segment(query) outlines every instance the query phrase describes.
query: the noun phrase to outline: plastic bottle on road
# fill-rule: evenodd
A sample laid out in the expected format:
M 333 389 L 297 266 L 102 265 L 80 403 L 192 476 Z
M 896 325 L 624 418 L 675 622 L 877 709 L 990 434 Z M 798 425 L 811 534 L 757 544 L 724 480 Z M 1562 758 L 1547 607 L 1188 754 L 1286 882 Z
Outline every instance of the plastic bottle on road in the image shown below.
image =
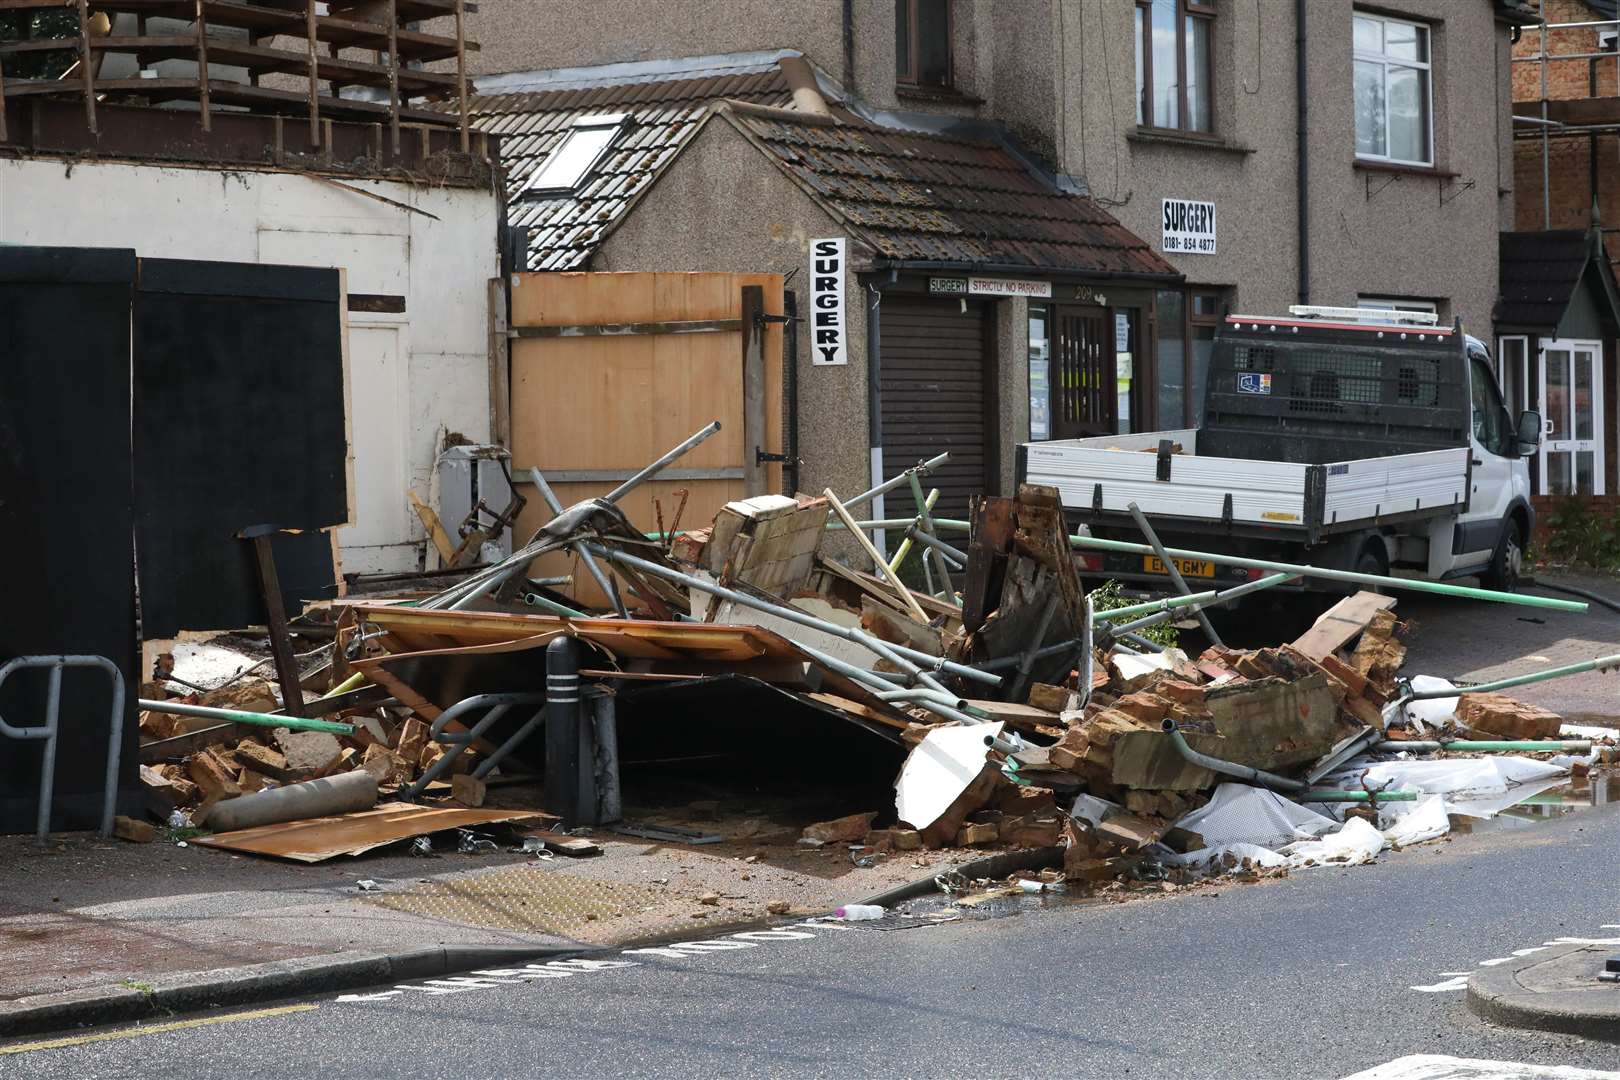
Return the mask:
M 845 921 L 863 921 L 879 919 L 884 915 L 885 909 L 881 905 L 849 904 L 838 908 L 835 912 L 836 917 Z

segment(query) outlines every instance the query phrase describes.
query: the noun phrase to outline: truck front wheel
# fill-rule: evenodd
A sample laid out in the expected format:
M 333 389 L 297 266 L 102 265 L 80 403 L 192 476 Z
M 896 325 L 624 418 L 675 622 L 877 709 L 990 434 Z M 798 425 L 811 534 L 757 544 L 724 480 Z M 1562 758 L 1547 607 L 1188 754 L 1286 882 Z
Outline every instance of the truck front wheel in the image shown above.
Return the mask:
M 1523 539 L 1520 525 L 1516 518 L 1510 516 L 1505 523 L 1502 538 L 1488 568 L 1480 577 L 1484 587 L 1506 592 L 1517 591 L 1523 564 Z

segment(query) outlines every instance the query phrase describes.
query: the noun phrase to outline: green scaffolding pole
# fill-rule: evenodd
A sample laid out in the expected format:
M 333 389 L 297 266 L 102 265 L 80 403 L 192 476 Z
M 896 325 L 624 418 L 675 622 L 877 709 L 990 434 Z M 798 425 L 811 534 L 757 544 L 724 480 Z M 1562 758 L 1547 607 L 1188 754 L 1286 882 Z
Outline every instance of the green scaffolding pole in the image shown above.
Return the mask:
M 1575 674 L 1620 668 L 1620 654 L 1613 654 L 1543 671 L 1516 676 L 1477 685 L 1444 690 L 1416 692 L 1404 699 L 1410 701 L 1456 697 L 1465 693 L 1486 693 Z
M 352 736 L 354 729 L 353 725 L 339 722 L 209 707 L 175 702 L 139 699 L 138 704 L 142 710 L 175 715 L 195 716 L 227 722 L 245 723 L 275 728 L 282 727 L 298 731 L 319 731 Z
M 1174 557 L 1209 561 L 1222 565 L 1273 572 L 1280 572 L 1372 587 L 1393 588 L 1552 610 L 1580 612 L 1589 609 L 1586 603 L 1421 580 L 1378 575 L 1177 548 L 1167 548 L 1167 553 Z M 1071 535 L 1070 544 L 1078 548 L 1151 556 L 1156 554 L 1150 545 Z M 970 524 L 963 520 L 935 518 L 936 529 L 969 530 Z M 856 523 L 864 529 L 873 523 Z

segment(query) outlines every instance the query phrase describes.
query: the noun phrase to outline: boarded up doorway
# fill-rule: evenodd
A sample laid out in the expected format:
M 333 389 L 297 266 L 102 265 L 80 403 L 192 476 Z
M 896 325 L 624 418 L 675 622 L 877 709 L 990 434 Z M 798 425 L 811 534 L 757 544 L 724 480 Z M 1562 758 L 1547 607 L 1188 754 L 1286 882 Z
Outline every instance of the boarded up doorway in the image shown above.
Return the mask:
M 762 286 L 764 313 L 777 316 L 783 312 L 783 277 L 769 274 L 619 272 L 515 274 L 512 286 L 511 406 L 513 477 L 528 500 L 515 533 L 521 544 L 552 514 L 528 477 L 530 467 L 539 466 L 564 506 L 603 494 L 714 419 L 723 428 L 659 476 L 627 495 L 619 504 L 632 522 L 648 532 L 659 528 L 655 499 L 668 528 L 686 490 L 682 529 L 707 526 L 722 505 L 749 494 L 744 480 L 756 451 L 782 451 L 782 325 L 771 321 L 763 325 L 760 432 L 746 430 L 742 287 Z M 608 602 L 572 556 L 556 555 L 536 562 L 536 574 L 574 574 L 572 594 L 585 605 L 602 606 Z M 763 492 L 781 490 L 781 464 L 769 463 L 763 471 Z

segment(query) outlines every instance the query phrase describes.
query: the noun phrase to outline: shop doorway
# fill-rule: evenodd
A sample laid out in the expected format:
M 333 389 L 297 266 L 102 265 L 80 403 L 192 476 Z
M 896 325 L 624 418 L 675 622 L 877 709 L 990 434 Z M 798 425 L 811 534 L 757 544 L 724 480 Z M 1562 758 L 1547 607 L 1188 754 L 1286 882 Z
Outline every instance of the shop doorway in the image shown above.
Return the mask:
M 1118 433 L 1120 416 L 1114 344 L 1107 309 L 1091 306 L 1060 305 L 1052 307 L 1053 331 L 1050 382 L 1051 402 L 1051 437 L 1055 439 L 1084 438 Z

